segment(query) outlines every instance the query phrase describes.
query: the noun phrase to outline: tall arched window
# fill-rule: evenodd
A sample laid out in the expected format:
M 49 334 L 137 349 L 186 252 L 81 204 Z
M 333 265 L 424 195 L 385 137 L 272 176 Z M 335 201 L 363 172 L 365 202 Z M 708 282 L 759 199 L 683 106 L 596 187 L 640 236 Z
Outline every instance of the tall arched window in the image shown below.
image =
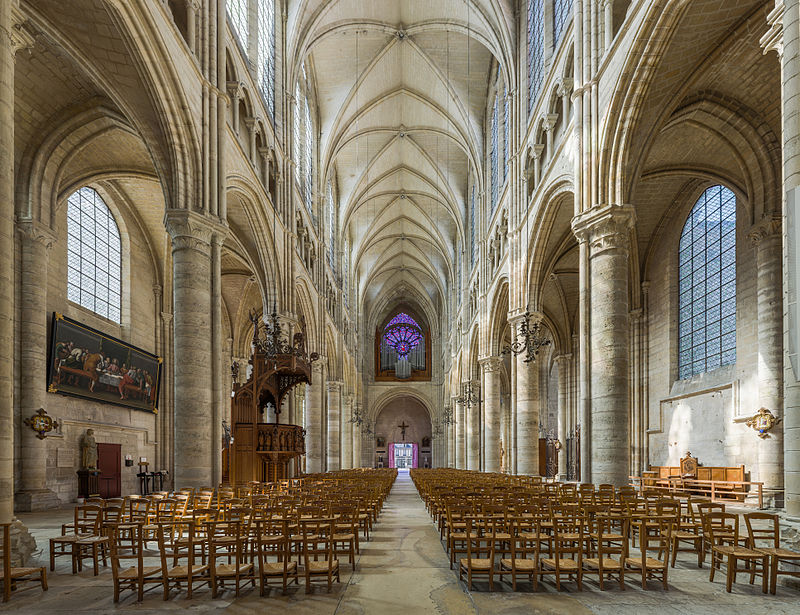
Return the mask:
M 377 355 L 378 365 L 377 376 L 383 379 L 425 379 L 431 377 L 428 368 L 429 361 L 428 334 L 416 320 L 405 311 L 398 311 L 377 333 Z
M 335 215 L 336 211 L 331 180 L 327 183 L 326 206 L 326 216 L 328 251 L 328 256 L 329 262 L 333 270 L 336 270 L 335 232 L 336 228 L 336 219 Z
M 498 202 L 499 194 L 499 126 L 498 128 L 499 101 L 497 96 L 495 96 L 490 121 L 490 177 L 491 195 L 490 212 L 494 212 Z
M 312 209 L 313 167 L 313 151 L 314 137 L 310 103 L 305 89 L 307 85 L 305 66 L 301 65 L 303 86 L 298 80 L 295 90 L 295 106 L 293 130 L 295 161 L 295 177 L 304 203 L 316 224 L 317 219 Z
M 544 15 L 543 6 L 544 0 L 527 0 L 527 47 L 528 91 L 528 111 L 530 112 L 540 92 L 544 75 Z
M 274 119 L 275 95 L 275 13 L 274 6 L 275 0 L 258 0 L 258 37 L 257 46 L 258 54 L 257 69 L 259 90 L 266 103 L 270 114 Z
M 718 184 L 705 190 L 693 207 L 682 231 L 679 247 L 679 378 L 683 379 L 736 362 L 736 197 L 730 189 Z
M 117 323 L 121 322 L 121 243 L 119 230 L 113 215 L 97 192 L 88 186 L 75 191 L 68 199 L 67 216 L 68 251 L 67 294 L 69 300 Z
M 572 16 L 573 0 L 554 0 L 553 5 L 553 25 L 554 45 L 557 46 Z
M 476 236 L 475 238 L 476 230 L 476 219 L 477 215 L 476 206 L 476 191 L 474 182 L 471 189 L 469 218 L 470 220 L 470 268 L 473 267 L 476 259 L 477 249 Z
M 248 14 L 248 0 L 227 0 L 226 5 L 233 29 L 240 43 L 246 51 L 248 46 L 249 23 Z
M 503 147 L 504 152 L 503 157 L 503 181 L 505 181 L 508 175 L 509 167 L 510 141 L 510 102 L 508 92 L 508 87 L 506 82 L 504 79 L 503 88 L 503 118 L 504 124 Z

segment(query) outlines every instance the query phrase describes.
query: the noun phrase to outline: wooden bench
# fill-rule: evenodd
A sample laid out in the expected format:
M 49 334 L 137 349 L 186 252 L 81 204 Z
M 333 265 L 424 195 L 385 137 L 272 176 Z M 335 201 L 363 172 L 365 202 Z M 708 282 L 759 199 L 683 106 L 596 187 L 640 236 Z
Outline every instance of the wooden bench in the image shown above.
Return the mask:
M 672 490 L 678 490 L 692 495 L 696 495 L 718 499 L 735 499 L 742 502 L 747 495 L 749 484 L 746 480 L 745 466 L 700 466 L 696 460 L 688 451 L 680 462 L 680 466 L 649 466 L 649 471 L 643 472 L 642 479 L 642 487 L 666 488 Z

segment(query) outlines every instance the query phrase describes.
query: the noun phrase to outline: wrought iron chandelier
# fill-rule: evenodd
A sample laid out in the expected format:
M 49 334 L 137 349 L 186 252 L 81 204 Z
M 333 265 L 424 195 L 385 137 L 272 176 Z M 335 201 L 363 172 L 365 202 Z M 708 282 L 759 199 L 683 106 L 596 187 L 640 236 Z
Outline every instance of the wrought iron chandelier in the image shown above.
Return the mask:
M 302 360 L 312 362 L 318 360 L 318 355 L 315 351 L 308 355 L 305 345 L 305 323 L 301 317 L 300 330 L 295 333 L 290 344 L 288 337 L 284 335 L 277 313 L 273 310 L 266 323 L 261 321 L 258 314 L 251 310 L 249 318 L 254 327 L 253 344 L 259 352 L 263 354 L 267 360 L 275 360 L 280 356 L 294 356 Z
M 551 340 L 544 335 L 543 329 L 538 320 L 533 320 L 530 311 L 526 310 L 517 332 L 515 332 L 514 339 L 511 345 L 507 346 L 502 350 L 504 354 L 512 353 L 515 355 L 525 354 L 523 362 L 527 363 L 535 361 L 540 349 L 550 345 Z
M 368 419 L 364 419 L 364 421 L 361 426 L 361 430 L 362 434 L 368 437 L 374 435 L 374 431 L 370 421 Z
M 351 418 L 350 417 L 349 422 L 359 427 L 361 427 L 367 419 L 364 415 L 360 406 L 361 405 L 356 405 L 353 410 Z
M 450 425 L 455 424 L 455 417 L 453 411 L 450 407 L 446 407 L 443 412 L 442 423 L 445 425 Z
M 456 400 L 471 407 L 480 403 L 480 392 L 476 382 L 469 381 L 462 384 L 462 391 L 461 396 Z

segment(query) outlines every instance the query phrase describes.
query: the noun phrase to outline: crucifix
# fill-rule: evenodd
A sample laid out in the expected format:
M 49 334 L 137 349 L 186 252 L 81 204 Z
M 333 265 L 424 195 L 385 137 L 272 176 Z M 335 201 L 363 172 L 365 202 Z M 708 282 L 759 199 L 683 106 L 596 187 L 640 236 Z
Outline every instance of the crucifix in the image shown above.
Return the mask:
M 402 440 L 404 441 L 405 440 L 406 430 L 409 425 L 408 425 L 403 421 L 400 425 L 396 426 L 401 429 Z

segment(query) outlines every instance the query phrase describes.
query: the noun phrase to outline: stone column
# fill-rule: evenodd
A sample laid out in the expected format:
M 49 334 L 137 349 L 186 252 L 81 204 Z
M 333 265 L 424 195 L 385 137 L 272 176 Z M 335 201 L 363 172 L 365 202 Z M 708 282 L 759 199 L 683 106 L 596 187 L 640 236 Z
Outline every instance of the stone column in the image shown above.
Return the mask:
M 472 470 L 480 470 L 480 428 L 481 402 L 477 400 L 471 404 L 466 404 L 467 424 L 467 463 L 466 468 Z M 472 382 L 475 398 L 480 398 L 480 389 L 476 380 Z
M 211 241 L 219 226 L 210 218 L 189 210 L 169 210 L 164 221 L 172 240 L 174 323 L 174 414 L 175 488 L 209 486 L 214 486 L 215 453 L 220 444 L 213 442 L 215 410 L 214 403 L 213 365 L 215 360 L 211 352 L 212 275 Z
M 757 325 L 758 347 L 758 391 L 760 407 L 765 407 L 778 417 L 783 418 L 783 361 L 782 240 L 780 219 L 767 219 L 757 224 L 749 236 L 755 248 L 757 272 Z M 779 506 L 783 506 L 784 468 L 783 425 L 779 423 L 764 439 L 758 439 L 758 480 L 763 482 L 769 498 L 774 496 L 774 502 Z
M 323 381 L 324 360 L 320 359 L 312 364 L 312 384 L 307 386 L 305 395 L 306 403 L 305 421 L 306 437 L 306 473 L 318 473 L 322 471 L 322 411 L 324 380 Z
M 558 478 L 566 481 L 567 473 L 566 446 L 568 434 L 568 397 L 569 373 L 572 356 L 571 354 L 562 354 L 554 358 L 558 366 L 558 440 L 561 445 L 561 449 L 558 453 Z
M 341 416 L 341 387 L 342 383 L 338 381 L 327 381 L 327 471 L 335 471 L 341 468 L 340 450 Z
M 49 230 L 30 220 L 18 224 L 21 257 L 19 322 L 19 401 L 20 413 L 23 420 L 32 416 L 41 408 L 47 409 L 47 394 L 45 386 L 47 370 L 47 286 L 48 252 L 53 242 L 53 237 Z M 56 494 L 47 488 L 47 441 L 38 438 L 36 433 L 27 426 L 20 426 L 21 474 L 21 490 L 15 494 L 15 505 L 17 510 L 26 512 L 47 510 L 58 507 L 60 503 Z
M 15 214 L 14 167 L 14 114 L 15 52 L 22 47 L 33 43 L 33 39 L 19 23 L 18 2 L 0 2 L 0 347 L 7 350 L 0 355 L 0 522 L 11 522 L 13 517 L 14 499 L 14 354 L 12 350 L 15 346 L 14 327 L 15 302 L 14 274 L 15 260 L 14 219 Z
M 353 426 L 351 427 L 352 431 L 352 443 L 353 449 L 352 453 L 353 467 L 358 468 L 363 467 L 362 452 L 362 426 Z M 353 412 L 356 413 L 356 412 L 360 413 L 361 407 L 359 403 L 355 402 L 353 404 Z
M 461 399 L 454 400 L 456 411 L 456 467 L 462 470 L 466 468 L 466 439 L 467 415 L 465 405 Z
M 341 469 L 351 469 L 353 466 L 353 423 L 351 422 L 353 405 L 353 394 L 346 394 L 342 404 L 342 415 L 341 424 L 342 428 L 341 445 Z
M 572 227 L 577 237 L 588 242 L 589 318 L 589 356 L 591 424 L 586 436 L 591 446 L 591 478 L 594 483 L 610 483 L 618 486 L 627 484 L 629 472 L 629 396 L 630 332 L 629 281 L 630 233 L 635 221 L 634 208 L 629 205 L 607 205 L 594 207 L 573 219 Z
M 485 406 L 484 428 L 485 432 L 485 442 L 484 471 L 489 472 L 499 472 L 501 464 L 500 454 L 500 444 L 502 437 L 500 426 L 501 398 L 500 381 L 500 371 L 503 360 L 497 356 L 492 356 L 481 361 L 484 375 L 484 390 L 483 395 Z
M 524 353 L 515 357 L 516 362 L 517 438 L 517 473 L 525 475 L 539 475 L 539 419 L 541 402 L 539 392 L 539 375 L 534 362 L 524 363 Z M 518 330 L 519 318 L 510 323 L 514 330 Z

